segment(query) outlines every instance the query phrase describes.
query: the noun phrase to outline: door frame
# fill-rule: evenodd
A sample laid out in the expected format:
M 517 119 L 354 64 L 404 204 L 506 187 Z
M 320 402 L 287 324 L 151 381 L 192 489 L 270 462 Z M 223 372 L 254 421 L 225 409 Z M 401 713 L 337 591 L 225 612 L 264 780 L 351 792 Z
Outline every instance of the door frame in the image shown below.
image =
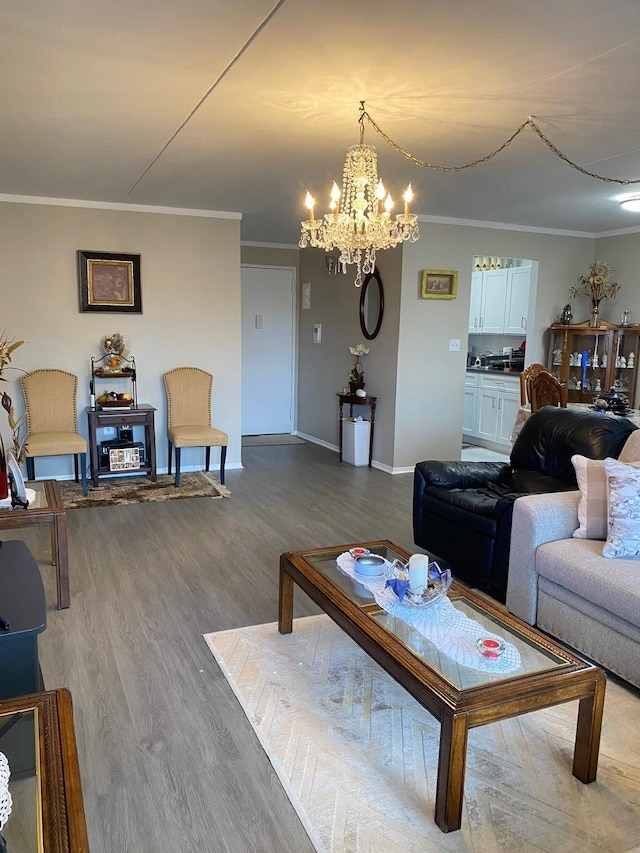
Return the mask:
M 262 263 L 258 264 L 246 263 L 241 263 L 241 292 L 242 290 L 242 269 L 255 269 L 282 270 L 291 273 L 293 278 L 292 299 L 292 319 L 291 378 L 292 434 L 297 434 L 297 388 L 298 366 L 298 331 L 299 327 L 298 310 L 298 294 L 297 267 L 287 265 Z M 241 374 L 241 388 L 244 378 Z M 242 413 L 240 421 L 242 422 Z

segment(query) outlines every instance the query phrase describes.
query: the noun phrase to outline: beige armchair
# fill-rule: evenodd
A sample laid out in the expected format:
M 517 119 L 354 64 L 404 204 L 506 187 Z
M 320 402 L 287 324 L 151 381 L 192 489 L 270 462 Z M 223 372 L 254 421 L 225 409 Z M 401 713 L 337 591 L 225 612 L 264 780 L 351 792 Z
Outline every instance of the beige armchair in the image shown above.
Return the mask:
M 80 469 L 83 494 L 87 495 L 86 463 L 87 449 L 87 440 L 78 433 L 76 396 L 77 392 L 77 376 L 62 370 L 50 369 L 40 369 L 27 374 L 20 379 L 25 400 L 27 432 L 25 454 L 28 479 L 35 479 L 35 457 L 73 455 L 75 479 L 78 483 Z
M 225 477 L 225 465 L 228 440 L 227 434 L 211 425 L 211 401 L 213 378 L 211 374 L 199 368 L 189 367 L 180 367 L 167 372 L 163 375 L 168 407 L 168 473 L 171 474 L 173 448 L 175 448 L 176 473 L 174 486 L 179 487 L 180 477 L 181 451 L 182 447 L 206 447 L 205 467 L 209 471 L 211 447 L 220 447 L 220 481 L 224 485 Z

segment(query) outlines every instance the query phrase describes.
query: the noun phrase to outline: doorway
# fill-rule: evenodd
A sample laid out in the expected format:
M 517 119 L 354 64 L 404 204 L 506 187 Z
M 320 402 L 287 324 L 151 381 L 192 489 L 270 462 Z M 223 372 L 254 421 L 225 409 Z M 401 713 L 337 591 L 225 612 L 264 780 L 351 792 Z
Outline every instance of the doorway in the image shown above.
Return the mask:
M 295 331 L 295 270 L 290 268 L 243 265 L 241 270 L 242 316 L 242 418 L 241 427 L 242 435 L 258 435 L 292 433 L 294 424 Z

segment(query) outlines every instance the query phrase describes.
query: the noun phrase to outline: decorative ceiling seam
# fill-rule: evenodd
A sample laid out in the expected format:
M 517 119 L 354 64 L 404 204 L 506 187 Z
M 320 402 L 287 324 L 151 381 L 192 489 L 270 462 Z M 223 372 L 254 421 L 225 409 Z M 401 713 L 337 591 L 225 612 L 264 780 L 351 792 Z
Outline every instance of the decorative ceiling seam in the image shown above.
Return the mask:
M 236 53 L 182 122 L 165 143 L 123 197 L 123 202 L 128 198 L 173 142 L 205 102 L 209 96 L 218 86 L 250 46 L 287 0 L 278 0 L 274 6 Z

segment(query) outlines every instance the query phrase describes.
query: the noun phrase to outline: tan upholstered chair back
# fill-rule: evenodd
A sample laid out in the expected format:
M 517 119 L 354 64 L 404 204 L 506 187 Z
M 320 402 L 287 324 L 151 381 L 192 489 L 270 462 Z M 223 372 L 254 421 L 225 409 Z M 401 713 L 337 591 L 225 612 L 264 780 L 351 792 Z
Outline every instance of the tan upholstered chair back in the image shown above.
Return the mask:
M 46 432 L 60 432 L 77 433 L 77 406 L 76 402 L 77 386 L 77 377 L 69 372 L 53 369 L 40 369 L 25 375 L 20 380 L 25 400 L 27 428 L 28 435 Z
M 168 405 L 168 424 L 169 428 L 177 426 L 211 426 L 211 400 L 213 375 L 199 368 L 189 367 L 181 367 L 167 372 L 163 375 Z

